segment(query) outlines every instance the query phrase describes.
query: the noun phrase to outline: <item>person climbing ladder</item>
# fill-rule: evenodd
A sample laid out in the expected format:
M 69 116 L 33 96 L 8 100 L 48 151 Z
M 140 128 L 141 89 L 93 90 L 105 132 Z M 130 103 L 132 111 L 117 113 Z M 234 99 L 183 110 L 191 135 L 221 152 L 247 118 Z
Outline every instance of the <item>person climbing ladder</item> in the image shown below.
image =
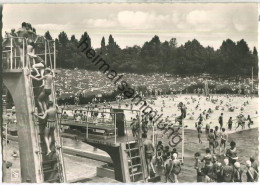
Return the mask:
M 49 95 L 51 94 L 52 85 L 53 81 L 53 77 L 52 72 L 48 67 L 46 70 L 45 68 L 45 75 L 43 77 L 39 78 L 33 77 L 35 76 L 29 75 L 29 76 L 35 80 L 39 81 L 44 80 L 44 82 L 40 87 L 44 86 L 44 87 L 38 97 L 39 108 L 42 110 L 39 110 L 43 113 L 45 112 L 47 108 L 46 103 L 49 99 Z
M 48 102 L 48 108 L 43 116 L 40 116 L 35 113 L 33 114 L 37 117 L 43 120 L 45 120 L 46 118 L 47 123 L 44 130 L 44 137 L 47 148 L 47 154 L 45 155 L 49 155 L 52 152 L 50 148 L 50 146 L 52 142 L 52 137 L 54 136 L 54 132 L 56 128 L 57 118 L 57 114 L 59 113 L 58 108 L 59 107 L 54 107 L 54 105 L 52 101 Z

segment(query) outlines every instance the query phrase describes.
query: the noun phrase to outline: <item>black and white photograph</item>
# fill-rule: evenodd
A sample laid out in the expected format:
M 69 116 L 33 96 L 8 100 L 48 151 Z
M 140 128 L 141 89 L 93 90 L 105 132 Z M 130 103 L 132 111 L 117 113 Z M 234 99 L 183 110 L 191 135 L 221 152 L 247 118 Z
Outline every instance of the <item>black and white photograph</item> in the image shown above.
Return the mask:
M 257 2 L 243 3 L 228 3 L 168 2 L 164 3 L 148 2 L 111 2 L 100 3 L 26 3 L 0 4 L 0 25 L 2 46 L 0 50 L 1 68 L 1 101 L 0 105 L 1 123 L 0 165 L 1 183 L 156 183 L 242 183 L 259 181 L 259 153 L 258 86 L 259 82 L 258 45 L 259 6 Z

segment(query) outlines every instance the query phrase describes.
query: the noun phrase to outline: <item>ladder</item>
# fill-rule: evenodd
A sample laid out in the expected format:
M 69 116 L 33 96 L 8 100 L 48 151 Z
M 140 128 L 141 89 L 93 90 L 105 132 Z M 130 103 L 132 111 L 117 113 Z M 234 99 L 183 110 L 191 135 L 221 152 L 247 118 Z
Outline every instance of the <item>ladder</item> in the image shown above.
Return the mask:
M 125 128 L 126 130 L 125 132 L 127 137 L 126 150 L 125 150 L 127 154 L 128 167 L 130 176 L 130 181 L 133 182 L 146 182 L 144 171 L 145 165 L 144 161 L 143 163 L 143 158 L 141 154 L 140 138 L 138 136 L 138 140 L 133 141 L 129 141 L 127 129 L 126 124 L 126 120 L 124 119 Z
M 36 142 L 37 146 L 36 144 L 37 149 L 36 150 L 36 154 L 38 155 L 38 159 L 40 164 L 39 175 L 40 181 L 43 182 L 44 177 L 43 172 L 44 174 L 43 170 L 42 161 L 43 161 L 42 156 L 42 151 L 40 143 L 41 143 L 40 140 L 38 128 L 38 124 L 36 120 L 35 121 L 35 116 L 33 115 L 32 117 L 34 125 L 34 130 Z M 35 100 L 33 86 L 32 79 L 29 77 L 28 76 L 29 80 L 30 94 L 33 113 L 34 113 L 36 109 L 35 104 Z
M 63 155 L 62 146 L 60 130 L 61 130 L 60 126 L 61 126 L 60 122 L 60 118 L 57 114 L 56 116 L 56 120 L 59 120 L 56 123 L 56 128 L 54 133 L 55 143 L 56 151 L 58 158 L 57 157 L 58 167 L 58 171 L 60 179 L 60 183 L 61 182 L 65 183 L 67 181 L 66 178 L 65 168 Z M 53 79 L 52 88 L 52 95 L 51 93 L 53 103 L 56 108 L 57 103 L 56 100 L 57 100 L 56 97 L 55 85 L 55 82 Z M 53 76 L 55 75 L 54 71 L 51 72 L 53 72 Z
M 39 173 L 41 182 L 53 183 L 58 182 L 62 183 L 66 182 L 66 177 L 64 167 L 64 163 L 62 153 L 62 147 L 60 139 L 60 130 L 59 125 L 56 121 L 56 128 L 54 132 L 54 143 L 55 151 L 53 155 L 47 156 L 46 155 L 46 145 L 44 141 L 44 129 L 42 129 L 43 125 L 39 123 L 41 122 L 33 116 L 35 135 L 37 146 L 37 153 L 39 156 L 40 168 Z M 34 90 L 33 83 L 31 78 L 29 78 L 30 94 L 32 98 L 32 107 L 34 113 L 36 108 L 35 103 Z M 55 93 L 53 93 L 53 102 L 55 106 L 56 104 L 56 100 Z M 55 92 L 54 83 L 52 87 L 52 92 Z

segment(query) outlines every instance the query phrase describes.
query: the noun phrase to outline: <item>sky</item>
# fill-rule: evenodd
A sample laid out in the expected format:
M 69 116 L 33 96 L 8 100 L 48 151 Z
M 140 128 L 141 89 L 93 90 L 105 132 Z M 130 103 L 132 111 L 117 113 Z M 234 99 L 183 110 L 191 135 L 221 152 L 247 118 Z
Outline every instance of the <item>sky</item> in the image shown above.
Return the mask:
M 56 38 L 60 32 L 65 31 L 69 38 L 74 34 L 78 40 L 86 30 L 91 38 L 92 46 L 95 48 L 100 47 L 101 39 L 104 35 L 107 44 L 108 37 L 111 33 L 118 45 L 122 48 L 137 45 L 142 46 L 146 41 L 150 41 L 154 35 L 158 35 L 161 41 L 169 40 L 175 37 L 179 46 L 184 43 L 195 38 L 204 46 L 210 46 L 218 49 L 224 40 L 229 38 L 234 41 L 245 40 L 251 49 L 258 44 L 257 40 L 258 36 L 258 7 L 256 3 L 176 3 L 169 4 L 165 3 L 158 4 L 152 3 L 149 4 L 145 3 L 132 4 L 123 3 L 119 4 L 111 3 L 105 3 L 101 4 L 95 3 L 93 4 L 5 4 L 3 8 L 3 32 L 8 31 L 9 33 L 12 28 L 19 29 L 22 22 L 29 22 L 36 28 L 37 34 L 42 35 L 49 30 L 53 38 Z

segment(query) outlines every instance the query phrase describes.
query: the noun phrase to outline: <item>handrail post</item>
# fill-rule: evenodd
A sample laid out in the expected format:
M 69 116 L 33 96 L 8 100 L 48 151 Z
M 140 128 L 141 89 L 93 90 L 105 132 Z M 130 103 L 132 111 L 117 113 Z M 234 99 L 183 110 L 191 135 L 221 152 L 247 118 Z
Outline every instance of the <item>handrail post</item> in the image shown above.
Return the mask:
M 12 64 L 13 66 L 13 39 L 11 36 L 11 50 L 10 63 L 10 68 L 12 69 L 13 68 Z
M 184 163 L 184 138 L 185 140 L 184 135 L 184 123 L 182 119 L 182 163 Z
M 17 64 L 16 56 L 17 52 L 16 54 L 16 48 L 14 48 L 14 55 L 15 53 L 14 61 L 15 59 L 14 66 L 15 70 L 16 68 L 16 62 Z
M 114 117 L 115 117 L 114 121 L 115 131 L 115 145 L 116 143 L 116 134 L 117 136 L 116 127 L 116 113 L 114 113 Z
M 87 126 L 86 131 L 86 137 L 88 140 L 88 112 L 87 110 L 86 122 Z
M 44 52 L 46 53 L 44 53 L 45 57 L 45 66 L 47 66 L 47 52 L 46 54 L 47 47 L 46 40 L 44 40 L 45 48 Z
M 53 44 L 54 42 L 54 70 L 56 70 L 56 44 L 54 40 Z
M 21 63 L 22 61 L 22 68 L 24 68 L 25 64 L 24 66 L 25 56 L 25 40 L 23 38 L 23 57 Z

